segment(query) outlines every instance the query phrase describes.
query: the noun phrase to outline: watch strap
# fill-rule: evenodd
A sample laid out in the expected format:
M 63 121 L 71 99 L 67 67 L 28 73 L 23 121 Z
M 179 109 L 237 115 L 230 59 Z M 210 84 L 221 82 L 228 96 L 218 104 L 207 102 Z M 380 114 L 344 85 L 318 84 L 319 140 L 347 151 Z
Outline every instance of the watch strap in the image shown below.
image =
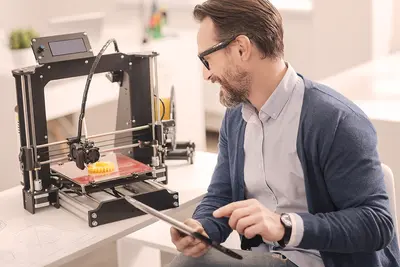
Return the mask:
M 286 224 L 284 220 L 282 220 L 282 216 L 288 216 L 286 217 L 290 219 L 290 215 L 289 217 L 288 214 L 282 214 L 281 217 L 281 222 L 284 227 L 285 230 L 284 235 L 282 239 L 278 241 L 278 244 L 282 247 L 286 247 L 286 246 L 289 242 L 291 237 L 292 231 L 292 226 L 287 224 Z

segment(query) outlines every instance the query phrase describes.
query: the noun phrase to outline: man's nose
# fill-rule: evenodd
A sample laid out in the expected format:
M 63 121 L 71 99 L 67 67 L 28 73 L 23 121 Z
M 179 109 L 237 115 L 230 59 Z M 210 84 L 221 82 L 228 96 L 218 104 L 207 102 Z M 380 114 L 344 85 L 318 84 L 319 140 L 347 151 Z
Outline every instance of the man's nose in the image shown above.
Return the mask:
M 203 67 L 203 78 L 206 80 L 210 80 L 210 79 L 212 75 L 211 71 L 209 70 L 204 66 Z

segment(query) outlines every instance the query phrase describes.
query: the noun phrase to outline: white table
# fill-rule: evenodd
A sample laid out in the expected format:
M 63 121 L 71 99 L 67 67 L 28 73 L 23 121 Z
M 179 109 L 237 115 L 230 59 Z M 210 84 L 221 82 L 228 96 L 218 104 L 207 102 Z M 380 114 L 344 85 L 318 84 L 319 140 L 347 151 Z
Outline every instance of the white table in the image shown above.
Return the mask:
M 73 215 L 62 208 L 58 209 L 52 207 L 41 209 L 34 216 L 23 209 L 21 187 L 16 187 L 0 193 L 0 261 L 4 267 L 21 267 L 58 266 L 71 261 L 97 249 L 108 243 L 115 241 L 156 221 L 151 217 L 146 215 L 109 224 L 94 228 L 89 228 L 87 222 Z M 196 152 L 195 160 L 193 165 L 189 165 L 184 161 L 168 161 L 170 182 L 167 186 L 174 190 L 179 192 L 181 208 L 198 201 L 195 196 L 199 188 L 203 189 L 208 184 L 216 162 L 216 154 L 202 152 Z M 176 210 L 172 209 L 168 211 L 172 216 Z

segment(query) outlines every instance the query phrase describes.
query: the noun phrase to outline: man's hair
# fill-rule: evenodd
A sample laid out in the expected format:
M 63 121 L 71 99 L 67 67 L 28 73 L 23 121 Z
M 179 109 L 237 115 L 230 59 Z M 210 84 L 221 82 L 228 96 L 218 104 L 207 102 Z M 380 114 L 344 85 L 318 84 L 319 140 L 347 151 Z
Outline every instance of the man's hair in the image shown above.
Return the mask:
M 248 36 L 262 53 L 264 58 L 267 57 L 273 59 L 283 57 L 284 51 L 283 34 L 282 19 L 277 9 L 267 0 L 208 0 L 203 3 L 195 6 L 193 13 L 195 19 L 200 22 L 207 17 L 210 17 L 214 24 L 216 29 L 217 41 L 221 42 L 231 38 L 242 34 Z

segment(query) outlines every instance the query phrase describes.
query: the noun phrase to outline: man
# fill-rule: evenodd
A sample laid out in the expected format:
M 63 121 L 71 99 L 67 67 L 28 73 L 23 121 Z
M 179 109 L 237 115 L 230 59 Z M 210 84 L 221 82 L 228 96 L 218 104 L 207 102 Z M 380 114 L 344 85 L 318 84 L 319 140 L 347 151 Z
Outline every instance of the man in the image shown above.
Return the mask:
M 171 239 L 181 253 L 170 266 L 330 266 L 334 267 L 355 266 L 400 266 L 400 254 L 381 167 L 376 147 L 377 141 L 375 130 L 364 113 L 346 98 L 326 86 L 311 81 L 295 72 L 292 66 L 283 60 L 284 52 L 282 22 L 278 12 L 267 0 L 209 0 L 194 8 L 194 16 L 200 23 L 198 35 L 199 58 L 204 64 L 204 79 L 221 84 L 220 101 L 227 107 L 220 133 L 218 161 L 207 194 L 186 223 L 217 242 L 224 242 L 233 229 L 240 234 L 243 260 L 232 259 L 189 237 L 181 237 L 176 230 L 171 227 Z

